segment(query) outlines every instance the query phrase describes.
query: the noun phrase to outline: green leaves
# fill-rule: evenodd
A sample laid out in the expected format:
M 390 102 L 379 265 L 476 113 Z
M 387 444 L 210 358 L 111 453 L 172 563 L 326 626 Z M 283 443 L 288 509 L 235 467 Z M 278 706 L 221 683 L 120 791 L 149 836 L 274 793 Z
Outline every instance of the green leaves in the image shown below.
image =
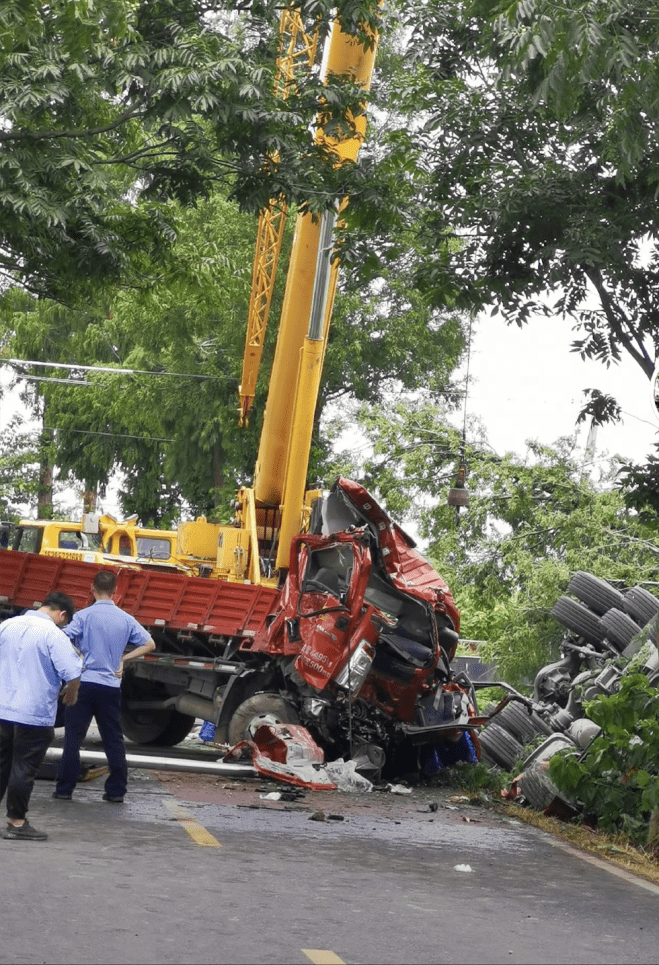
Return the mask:
M 602 732 L 581 756 L 560 753 L 551 759 L 549 772 L 558 787 L 568 792 L 582 803 L 586 819 L 611 832 L 623 831 L 640 843 L 646 843 L 650 816 L 659 806 L 659 720 L 657 716 L 657 692 L 643 674 L 630 674 L 622 678 L 619 692 L 611 696 L 601 696 L 585 705 L 586 714 L 602 727 Z
M 574 350 L 609 365 L 629 356 L 649 379 L 659 350 L 657 159 L 659 155 L 659 77 L 656 54 L 659 41 L 659 22 L 641 2 L 572 0 L 557 6 L 545 0 L 448 2 L 405 5 L 404 17 L 411 36 L 403 68 L 395 66 L 399 124 L 384 140 L 378 166 L 386 177 L 388 159 L 405 155 L 416 163 L 408 210 L 425 253 L 414 278 L 433 305 L 451 304 L 471 312 L 497 310 L 509 323 L 523 324 L 530 316 L 564 314 L 575 321 Z M 615 418 L 614 406 L 599 411 Z
M 111 0 L 100 5 L 90 2 L 8 0 L 0 13 L 0 270 L 36 293 L 70 301 L 74 293 L 83 299 L 103 283 L 144 285 L 144 252 L 165 263 L 171 243 L 166 204 L 171 199 L 190 206 L 219 183 L 232 192 L 245 210 L 256 211 L 279 193 L 319 210 L 345 192 L 347 174 L 338 174 L 326 149 L 313 143 L 309 133 L 324 89 L 315 72 L 301 79 L 284 106 L 273 90 L 279 10 L 275 4 L 238 5 L 200 0 Z M 361 103 L 364 94 L 352 82 L 336 80 L 332 87 L 332 104 L 325 103 L 330 124 Z M 378 4 L 343 0 L 337 8 L 345 23 L 354 26 L 356 16 L 373 23 Z M 332 8 L 323 0 L 309 5 L 328 24 Z M 161 217 L 156 219 L 142 201 L 161 206 Z M 266 163 L 276 149 L 278 161 Z

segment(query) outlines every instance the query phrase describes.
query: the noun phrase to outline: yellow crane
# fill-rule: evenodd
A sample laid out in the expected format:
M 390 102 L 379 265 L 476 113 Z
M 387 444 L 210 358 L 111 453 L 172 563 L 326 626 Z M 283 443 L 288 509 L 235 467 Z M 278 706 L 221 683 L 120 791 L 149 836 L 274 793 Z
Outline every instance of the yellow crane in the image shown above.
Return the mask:
M 238 496 L 237 517 L 243 529 L 252 530 L 258 549 L 253 541 L 247 567 L 251 580 L 271 579 L 271 572 L 286 570 L 291 539 L 302 529 L 313 493 L 305 495 L 311 437 L 338 276 L 338 260 L 334 257 L 334 229 L 345 199 L 337 199 L 335 207 L 317 218 L 308 212 L 297 217 L 254 479 L 253 488 L 242 488 Z M 261 218 L 253 279 L 252 296 L 241 387 L 241 419 L 245 421 L 253 397 L 281 241 L 284 210 L 274 202 Z M 343 31 L 338 21 L 333 21 L 322 66 L 325 80 L 332 75 L 346 76 L 366 90 L 370 87 L 378 39 L 372 36 L 370 45 Z M 350 119 L 351 133 L 340 139 L 326 137 L 320 126 L 317 135 L 336 154 L 336 165 L 355 162 L 367 127 L 364 113 Z M 290 58 L 281 69 L 289 82 L 293 72 Z M 268 565 L 257 568 L 257 555 L 262 558 L 266 550 Z M 303 45 L 308 58 L 315 48 L 312 41 Z

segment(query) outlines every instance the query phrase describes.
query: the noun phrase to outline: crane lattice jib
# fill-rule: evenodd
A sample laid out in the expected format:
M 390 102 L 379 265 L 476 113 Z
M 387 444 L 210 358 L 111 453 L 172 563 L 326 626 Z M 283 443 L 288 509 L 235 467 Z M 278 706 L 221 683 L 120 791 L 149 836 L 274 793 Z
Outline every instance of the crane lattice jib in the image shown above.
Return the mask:
M 248 414 L 254 399 L 257 381 L 288 210 L 285 200 L 281 198 L 271 200 L 268 206 L 261 211 L 258 226 L 252 277 L 245 349 L 241 382 L 239 387 L 240 405 L 240 425 L 246 424 Z M 283 99 L 287 98 L 300 70 L 310 70 L 316 59 L 318 44 L 318 27 L 311 34 L 306 30 L 298 11 L 287 9 L 282 12 L 279 29 L 280 42 L 274 93 Z

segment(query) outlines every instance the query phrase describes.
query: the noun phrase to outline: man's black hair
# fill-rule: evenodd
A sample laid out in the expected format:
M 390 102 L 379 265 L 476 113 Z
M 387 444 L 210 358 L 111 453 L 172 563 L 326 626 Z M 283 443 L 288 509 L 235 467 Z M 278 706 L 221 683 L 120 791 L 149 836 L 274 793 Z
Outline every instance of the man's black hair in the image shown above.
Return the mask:
M 99 592 L 103 594 L 112 595 L 115 591 L 117 580 L 116 574 L 110 570 L 100 570 L 95 576 L 93 582 L 93 587 Z
M 68 622 L 70 622 L 75 612 L 75 605 L 72 599 L 66 594 L 62 592 L 56 591 L 47 595 L 42 604 L 52 610 L 64 610 L 67 614 Z

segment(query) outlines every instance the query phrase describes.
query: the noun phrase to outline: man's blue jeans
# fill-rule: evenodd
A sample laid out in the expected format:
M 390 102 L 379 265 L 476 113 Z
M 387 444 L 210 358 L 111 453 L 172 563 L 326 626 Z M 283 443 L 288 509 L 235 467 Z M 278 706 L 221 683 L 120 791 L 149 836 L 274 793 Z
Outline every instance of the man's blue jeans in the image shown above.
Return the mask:
M 105 790 L 108 796 L 123 798 L 127 788 L 127 772 L 124 743 L 120 720 L 121 706 L 121 689 L 96 683 L 82 682 L 79 689 L 77 703 L 65 709 L 65 734 L 63 755 L 58 769 L 56 793 L 62 795 L 71 795 L 78 780 L 80 768 L 80 748 L 93 718 L 95 718 L 108 762 L 110 772 L 105 783 Z

